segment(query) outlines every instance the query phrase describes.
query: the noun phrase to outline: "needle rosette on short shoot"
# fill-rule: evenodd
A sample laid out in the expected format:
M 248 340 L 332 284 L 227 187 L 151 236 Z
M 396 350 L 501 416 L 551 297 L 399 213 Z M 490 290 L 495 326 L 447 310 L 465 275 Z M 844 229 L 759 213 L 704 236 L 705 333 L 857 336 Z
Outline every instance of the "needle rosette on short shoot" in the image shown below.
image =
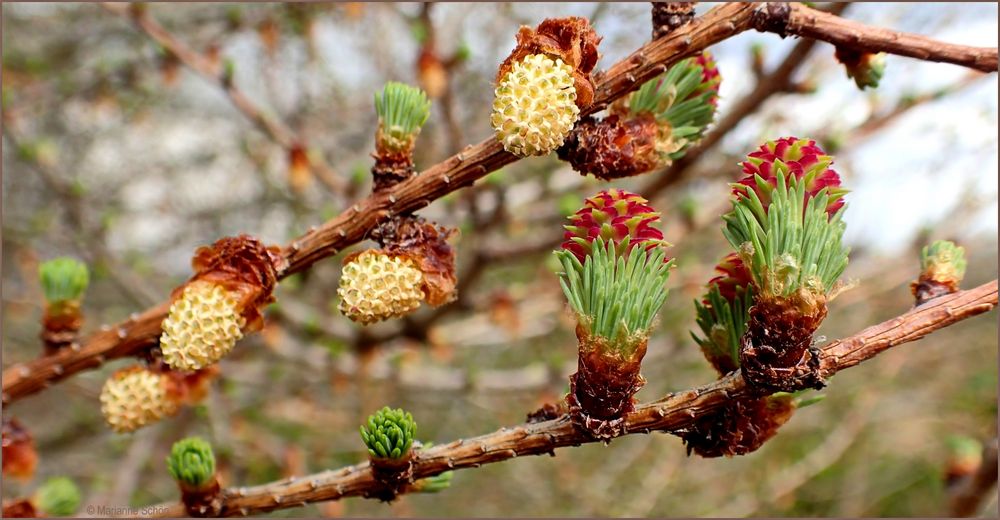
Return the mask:
M 606 180 L 633 176 L 669 165 L 684 154 L 689 147 L 699 141 L 714 118 L 721 79 L 710 51 L 705 51 L 694 58 L 686 59 L 674 65 L 666 72 L 642 85 L 638 90 L 611 105 L 609 115 L 602 119 L 588 117 L 579 123 L 558 151 L 560 159 L 569 162 L 576 171 Z
M 378 191 L 408 178 L 414 174 L 413 152 L 418 135 L 429 116 L 431 103 L 424 91 L 419 88 L 397 82 L 388 82 L 380 93 L 375 93 L 375 104 L 378 123 L 375 139 L 375 163 L 372 169 L 374 184 L 373 191 Z
M 559 280 L 577 320 L 576 334 L 579 342 L 578 371 L 570 377 L 570 392 L 567 397 L 570 413 L 576 424 L 597 438 L 609 439 L 622 433 L 625 415 L 633 410 L 634 395 L 645 382 L 640 373 L 640 367 L 657 314 L 667 295 L 666 283 L 673 261 L 666 258 L 662 232 L 652 226 L 660 217 L 641 196 L 621 190 L 608 190 L 588 199 L 582 209 L 570 217 L 563 246 L 556 254 L 563 267 Z
M 827 314 L 827 302 L 845 287 L 839 279 L 847 265 L 849 249 L 841 243 L 846 224 L 842 220 L 844 191 L 840 186 L 840 176 L 831 169 L 832 159 L 808 139 L 784 138 L 766 143 L 743 163 L 745 178 L 734 184 L 733 210 L 724 216 L 724 234 L 751 274 L 754 298 L 746 331 L 741 341 L 740 368 L 746 380 L 764 390 L 789 392 L 823 385 L 818 369 L 819 356 L 812 347 L 813 335 Z
M 748 454 L 758 449 L 768 440 L 777 434 L 778 428 L 790 419 L 801 399 L 785 392 L 769 396 L 733 399 L 717 411 L 699 418 L 691 425 L 675 433 L 685 442 L 688 452 L 707 458 Z M 696 318 L 701 334 L 692 333 L 692 337 L 700 346 L 703 354 L 721 377 L 739 369 L 741 340 L 745 333 L 754 296 L 751 275 L 737 253 L 730 253 L 715 268 L 719 275 L 709 281 L 706 295 L 699 301 L 695 300 Z
M 39 267 L 39 276 L 45 301 L 41 337 L 47 353 L 54 353 L 70 344 L 75 340 L 83 322 L 83 316 L 81 312 L 81 303 L 89 283 L 89 272 L 87 266 L 78 260 L 66 256 L 43 262 Z
M 911 283 L 911 290 L 918 305 L 937 297 L 958 291 L 966 270 L 965 249 L 950 241 L 939 240 L 928 246 L 925 246 L 921 252 L 921 272 L 918 279 Z

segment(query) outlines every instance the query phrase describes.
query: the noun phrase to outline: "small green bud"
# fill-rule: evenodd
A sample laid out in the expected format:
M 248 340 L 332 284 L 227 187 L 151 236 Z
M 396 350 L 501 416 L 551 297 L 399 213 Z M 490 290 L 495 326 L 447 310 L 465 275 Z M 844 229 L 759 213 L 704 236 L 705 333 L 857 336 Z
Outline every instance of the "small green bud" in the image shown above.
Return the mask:
M 392 409 L 385 407 L 369 417 L 366 424 L 361 426 L 360 431 L 361 437 L 366 446 L 371 457 L 380 458 L 399 459 L 408 455 L 412 446 L 416 429 L 416 424 L 411 414 L 400 409 Z
M 414 484 L 414 491 L 421 493 L 437 493 L 450 487 L 454 475 L 454 471 L 446 471 L 446 472 L 430 477 L 418 480 Z
M 947 438 L 946 442 L 949 454 L 953 459 L 972 460 L 977 461 L 981 458 L 982 450 L 982 444 L 977 440 L 973 438 L 961 435 L 954 435 Z
M 79 301 L 86 290 L 89 282 L 89 274 L 87 266 L 78 260 L 68 257 L 61 257 L 42 263 L 39 267 L 39 274 L 45 298 L 50 303 L 70 301 Z
M 203 486 L 211 482 L 215 475 L 215 459 L 210 443 L 198 437 L 190 437 L 176 442 L 172 447 L 170 455 L 166 459 L 169 472 L 173 478 L 182 484 L 195 487 Z
M 380 124 L 379 137 L 389 149 L 400 150 L 412 145 L 412 141 L 419 132 L 429 116 L 431 103 L 426 94 L 422 89 L 398 82 L 387 82 L 382 92 L 375 94 L 375 105 Z
M 38 508 L 48 515 L 55 516 L 69 516 L 75 513 L 81 501 L 81 494 L 73 481 L 65 477 L 56 477 L 48 480 L 36 491 L 35 502 Z
M 964 277 L 967 265 L 964 248 L 950 241 L 939 240 L 923 248 L 921 254 L 921 268 L 923 272 L 945 275 L 951 281 L 960 282 Z
M 233 60 L 226 58 L 223 62 L 222 81 L 224 85 L 228 86 L 232 85 L 235 73 L 235 64 Z
M 455 52 L 454 57 L 456 61 L 460 63 L 467 61 L 470 57 L 471 53 L 471 49 L 465 41 L 461 41 L 459 45 Z

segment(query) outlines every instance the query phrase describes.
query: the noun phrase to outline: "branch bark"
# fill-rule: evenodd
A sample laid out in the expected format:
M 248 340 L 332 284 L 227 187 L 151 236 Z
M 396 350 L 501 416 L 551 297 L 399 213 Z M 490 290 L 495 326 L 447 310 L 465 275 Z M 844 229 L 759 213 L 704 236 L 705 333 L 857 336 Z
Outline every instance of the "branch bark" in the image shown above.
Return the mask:
M 897 317 L 866 329 L 850 337 L 831 342 L 822 348 L 821 369 L 824 378 L 854 366 L 890 348 L 919 339 L 937 330 L 993 309 L 998 304 L 997 280 L 981 286 L 936 298 Z M 596 441 L 574 427 L 567 415 L 549 421 L 522 424 L 470 439 L 461 439 L 417 452 L 413 462 L 414 479 L 426 478 L 451 470 L 477 467 L 527 455 L 553 454 L 556 448 L 575 446 Z M 223 516 L 249 515 L 353 496 L 363 496 L 377 486 L 367 462 L 361 464 L 256 486 L 231 488 L 223 490 L 220 509 L 214 513 Z M 659 400 L 639 406 L 626 420 L 627 434 L 673 431 L 688 426 L 696 419 L 712 412 L 730 399 L 746 395 L 748 390 L 738 370 L 708 385 L 671 394 Z M 155 507 L 159 516 L 183 516 L 183 504 L 167 503 Z
M 996 72 L 998 68 L 998 48 L 976 47 L 946 43 L 919 35 L 870 26 L 807 7 L 799 3 L 791 3 L 788 19 L 776 32 L 785 31 L 790 34 L 824 41 L 842 47 L 870 52 L 882 52 L 929 61 L 955 64 L 984 72 Z M 779 16 L 769 14 L 769 20 L 779 22 Z

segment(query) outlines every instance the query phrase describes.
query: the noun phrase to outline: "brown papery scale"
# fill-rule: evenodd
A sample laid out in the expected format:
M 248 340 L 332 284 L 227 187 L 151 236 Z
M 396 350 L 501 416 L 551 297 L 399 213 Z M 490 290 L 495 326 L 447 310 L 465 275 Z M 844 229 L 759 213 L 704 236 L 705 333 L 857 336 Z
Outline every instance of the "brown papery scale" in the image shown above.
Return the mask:
M 390 141 L 383 136 L 383 128 L 380 123 L 376 136 L 376 151 L 373 155 L 375 162 L 371 170 L 373 177 L 373 192 L 379 192 L 409 178 L 415 174 L 414 164 L 412 154 L 415 137 L 411 136 L 410 142 L 398 150 L 385 144 Z
M 663 132 L 652 115 L 644 114 L 629 118 L 624 118 L 614 113 L 600 121 L 590 115 L 579 122 L 568 136 L 564 145 L 557 150 L 557 154 L 560 159 L 570 163 L 576 171 L 586 174 L 591 174 L 603 180 L 609 180 L 639 175 L 659 166 L 656 148 L 657 136 Z
M 370 498 L 375 498 L 385 502 L 392 502 L 400 493 L 404 492 L 404 488 L 413 482 L 413 450 L 409 450 L 403 457 L 397 459 L 369 457 L 370 463 L 374 477 L 381 485 L 364 496 Z
M 80 304 L 76 301 L 63 301 L 47 304 L 45 308 L 42 319 L 42 329 L 40 336 L 45 348 L 46 355 L 51 355 L 68 346 L 77 339 L 77 335 L 83 324 L 83 317 L 80 311 Z
M 197 249 L 192 261 L 192 266 L 195 273 L 187 283 L 173 290 L 172 297 L 176 298 L 182 294 L 186 286 L 196 281 L 205 281 L 222 286 L 228 292 L 235 293 L 238 307 L 246 320 L 246 331 L 258 331 L 263 325 L 262 310 L 264 306 L 274 301 L 272 293 L 277 283 L 277 273 L 285 267 L 285 261 L 276 246 L 266 247 L 258 240 L 248 235 L 241 235 L 234 237 L 225 237 L 208 246 L 203 246 Z
M 594 30 L 586 18 L 577 17 L 546 19 L 535 30 L 523 25 L 516 34 L 517 46 L 500 66 L 495 81 L 499 85 L 515 64 L 530 55 L 541 54 L 547 55 L 553 59 L 558 58 L 573 68 L 574 85 L 576 90 L 576 104 L 581 110 L 589 107 L 593 101 L 595 88 L 591 74 L 599 58 L 598 45 L 602 39 Z
M 578 324 L 576 332 L 579 343 L 578 371 L 570 376 L 570 391 L 566 399 L 573 422 L 596 438 L 608 440 L 625 433 L 625 416 L 634 410 L 634 394 L 645 385 L 645 379 L 640 375 L 641 362 L 647 350 L 647 341 L 640 342 L 628 357 L 600 343 L 601 338 L 589 337 L 583 327 Z
M 819 374 L 819 354 L 813 345 L 813 335 L 827 315 L 825 298 L 818 296 L 824 300 L 814 305 L 801 305 L 801 298 L 784 298 L 778 297 L 766 300 L 759 298 L 749 312 L 749 321 L 747 331 L 741 339 L 740 365 L 743 376 L 755 388 L 764 392 L 792 392 L 808 388 L 822 389 L 825 385 Z
M 17 419 L 10 417 L 4 417 L 2 425 L 2 471 L 3 475 L 25 480 L 30 479 L 34 474 L 38 458 L 33 438 L 27 429 L 23 427 Z
M 701 417 L 688 427 L 678 433 L 686 445 L 688 454 L 694 453 L 704 458 L 729 457 L 749 454 L 755 451 L 776 434 L 779 428 L 790 419 L 796 408 L 791 395 L 782 395 L 759 398 L 740 399 L 731 401 L 714 413 Z
M 457 231 L 431 223 L 420 217 L 408 215 L 395 217 L 379 226 L 371 235 L 383 246 L 386 255 L 404 257 L 413 261 L 423 274 L 423 290 L 426 302 L 432 306 L 439 306 L 452 301 L 457 297 L 455 265 L 456 253 L 448 241 Z

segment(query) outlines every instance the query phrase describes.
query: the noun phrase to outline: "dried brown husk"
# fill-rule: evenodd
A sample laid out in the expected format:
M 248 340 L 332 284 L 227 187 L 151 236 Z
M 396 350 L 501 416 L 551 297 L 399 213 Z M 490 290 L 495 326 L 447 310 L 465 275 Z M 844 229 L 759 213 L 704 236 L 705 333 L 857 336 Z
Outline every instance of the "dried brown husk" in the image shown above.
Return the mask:
M 780 391 L 792 392 L 808 388 L 822 388 L 824 383 L 819 371 L 819 355 L 812 347 L 813 335 L 827 315 L 826 298 L 822 295 L 813 295 L 807 299 L 793 295 L 788 297 L 758 297 L 750 310 L 747 331 L 741 339 L 740 367 L 745 380 L 759 390 L 769 393 Z
M 554 59 L 558 58 L 573 68 L 574 85 L 576 90 L 576 105 L 581 109 L 589 107 L 593 101 L 595 88 L 591 74 L 599 58 L 598 45 L 602 39 L 594 30 L 586 18 L 578 17 L 545 19 L 535 30 L 523 25 L 516 34 L 517 45 L 499 68 L 495 82 L 499 84 L 516 63 L 530 55 L 543 54 Z
M 692 452 L 704 458 L 729 457 L 748 454 L 755 451 L 776 434 L 779 428 L 790 419 L 796 409 L 792 395 L 784 395 L 732 400 L 716 412 L 701 417 L 685 430 L 675 432 L 684 440 L 689 456 Z
M 582 174 L 591 174 L 600 179 L 609 180 L 639 175 L 661 166 L 659 155 L 656 148 L 658 136 L 662 133 L 660 127 L 653 115 L 645 114 L 626 118 L 613 113 L 599 121 L 590 115 L 578 123 L 557 152 L 559 158 L 570 163 L 574 169 Z
M 38 512 L 32 502 L 27 499 L 17 499 L 19 500 L 5 501 L 2 506 L 2 516 L 5 518 L 38 518 Z
M 575 424 L 596 438 L 606 440 L 624 434 L 625 416 L 634 410 L 634 395 L 646 383 L 640 372 L 641 362 L 646 352 L 648 340 L 642 339 L 629 354 L 611 349 L 605 339 L 592 336 L 579 324 L 576 331 L 579 344 L 578 369 L 570 378 L 570 391 L 566 398 L 570 414 Z
M 919 306 L 935 298 L 959 291 L 959 282 L 954 279 L 939 280 L 925 272 L 921 274 L 917 280 L 911 283 L 911 291 L 915 299 L 915 305 Z
M 388 188 L 413 176 L 415 172 L 412 154 L 415 145 L 416 135 L 411 135 L 402 140 L 397 139 L 386 134 L 381 121 L 376 131 L 376 150 L 374 155 L 375 163 L 371 170 L 373 177 L 373 191 L 377 192 Z
M 178 480 L 178 486 L 181 492 L 181 500 L 185 507 L 187 513 L 193 517 L 213 517 L 218 516 L 222 506 L 221 493 L 221 486 L 217 477 L 200 486 L 194 486 Z
M 266 247 L 258 240 L 248 235 L 240 235 L 235 237 L 225 237 L 208 246 L 198 247 L 191 263 L 195 274 L 184 284 L 175 289 L 172 294 L 173 299 L 180 298 L 188 284 L 198 281 L 207 281 L 221 286 L 235 295 L 238 310 L 247 321 L 243 331 L 257 331 L 263 327 L 262 309 L 268 304 L 274 301 L 273 291 L 277 283 L 277 273 L 285 267 L 286 262 L 280 254 L 280 250 L 277 246 Z
M 4 417 L 2 428 L 2 472 L 4 476 L 8 476 L 23 480 L 28 480 L 34 475 L 38 458 L 33 438 L 28 430 L 16 419 L 12 417 Z
M 431 223 L 420 217 L 407 215 L 395 217 L 379 226 L 373 236 L 383 247 L 386 254 L 390 256 L 408 258 L 423 272 L 423 290 L 426 303 L 432 306 L 438 306 L 454 301 L 457 296 L 457 279 L 455 269 L 456 252 L 447 241 L 455 234 L 456 230 Z
M 46 355 L 51 355 L 68 346 L 77 339 L 78 333 L 84 322 L 80 307 L 80 301 L 70 301 L 61 301 L 48 303 L 45 307 L 42 319 L 42 329 L 40 336 L 45 348 Z
M 396 459 L 369 456 L 370 464 L 374 478 L 381 485 L 369 492 L 366 496 L 386 502 L 391 502 L 403 491 L 405 487 L 413 483 L 413 453 L 412 448 L 400 458 Z

